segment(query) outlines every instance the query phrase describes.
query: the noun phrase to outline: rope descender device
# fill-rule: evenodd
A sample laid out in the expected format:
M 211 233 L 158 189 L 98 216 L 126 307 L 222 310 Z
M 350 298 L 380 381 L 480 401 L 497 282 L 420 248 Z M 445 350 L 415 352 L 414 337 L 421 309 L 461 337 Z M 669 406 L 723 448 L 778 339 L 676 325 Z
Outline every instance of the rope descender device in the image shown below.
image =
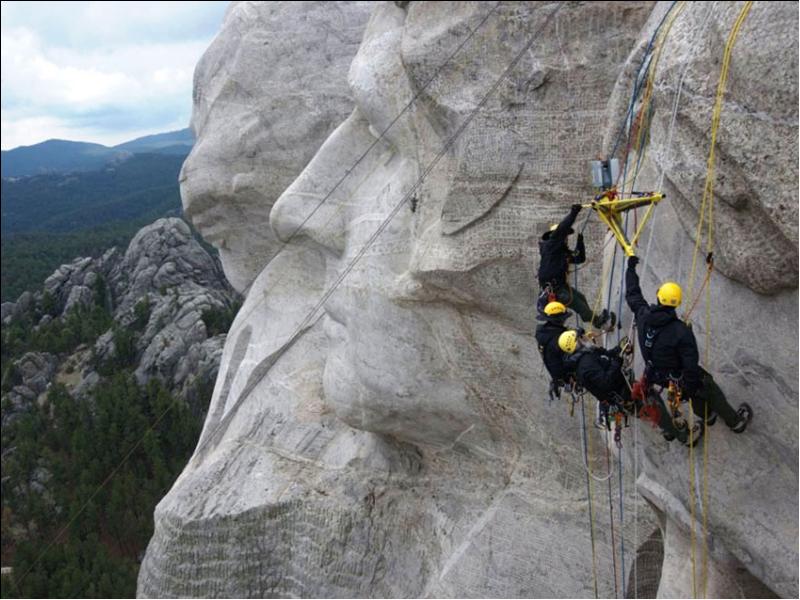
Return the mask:
M 667 390 L 667 402 L 670 409 L 673 423 L 679 430 L 687 426 L 685 419 L 680 411 L 680 405 L 682 401 L 682 390 L 676 381 L 670 379 Z
M 659 192 L 633 192 L 627 197 L 622 197 L 614 186 L 602 191 L 591 203 L 583 204 L 584 208 L 591 208 L 612 232 L 628 258 L 635 255 L 634 248 L 642 232 L 654 209 L 655 205 L 666 196 Z M 639 222 L 632 239 L 628 240 L 625 232 L 621 215 L 626 211 L 644 206 L 648 207 L 643 219 Z

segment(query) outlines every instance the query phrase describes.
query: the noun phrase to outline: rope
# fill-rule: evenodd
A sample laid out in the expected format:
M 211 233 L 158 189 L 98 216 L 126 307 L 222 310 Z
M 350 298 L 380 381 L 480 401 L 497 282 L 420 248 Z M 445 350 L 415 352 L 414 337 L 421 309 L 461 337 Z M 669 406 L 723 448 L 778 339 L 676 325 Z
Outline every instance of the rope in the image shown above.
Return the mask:
M 609 510 L 609 521 L 611 533 L 612 553 L 612 562 L 614 582 L 615 597 L 619 598 L 617 575 L 617 568 L 616 549 L 614 523 L 612 494 L 611 489 L 611 479 L 610 476 L 607 482 Z M 606 462 L 609 473 L 612 473 L 610 462 L 610 455 L 607 431 L 606 434 L 605 446 L 606 454 Z
M 588 501 L 592 558 L 593 585 L 595 598 L 599 598 L 598 589 L 596 554 L 594 526 L 593 497 L 591 480 L 593 476 L 588 466 L 588 441 L 585 411 L 585 403 L 581 400 L 582 430 L 582 436 L 581 436 L 583 451 L 583 459 L 585 467 Z
M 496 12 L 502 2 L 498 1 L 494 6 L 469 33 L 450 55 L 443 62 L 431 76 L 416 92 L 410 100 L 372 142 L 367 148 L 356 160 L 349 169 L 345 170 L 343 174 L 317 205 L 313 209 L 281 244 L 277 250 L 262 267 L 262 271 L 276 258 L 297 235 L 318 210 L 333 194 L 380 141 L 384 138 L 387 133 L 395 124 L 411 107 L 443 70 L 470 40 L 474 35 L 486 22 L 490 16 Z M 246 296 L 254 282 L 250 282 L 241 295 Z
M 696 239 L 692 259 L 692 263 L 688 285 L 688 296 L 691 297 L 696 274 L 697 258 L 701 241 L 703 224 L 708 211 L 708 220 L 706 242 L 707 255 L 712 252 L 714 239 L 713 212 L 714 199 L 713 192 L 714 188 L 715 154 L 717 136 L 732 50 L 742 24 L 752 6 L 752 0 L 744 4 L 738 15 L 726 42 L 721 69 L 712 116 L 710 149 L 707 161 L 707 171 L 696 233 Z
M 702 573 L 701 577 L 703 598 L 707 598 L 708 564 L 708 453 L 710 428 L 706 428 L 703 445 L 703 496 L 702 500 L 703 514 L 702 530 L 703 534 L 703 554 Z M 708 419 L 708 404 L 706 401 L 704 409 L 704 424 Z
M 690 534 L 691 556 L 692 588 L 692 592 L 693 598 L 697 598 L 696 573 L 696 539 L 695 516 L 695 470 L 692 437 L 694 429 L 694 412 L 691 398 L 689 398 L 689 433 L 689 464 L 690 472 L 689 476 L 690 484 L 689 489 L 690 511 Z
M 621 577 L 622 598 L 626 598 L 625 559 L 624 530 L 624 496 L 623 473 L 623 455 L 620 450 L 618 453 L 618 475 L 619 497 L 619 504 L 620 516 L 619 520 L 620 536 Z
M 686 2 L 682 1 L 673 3 L 663 17 L 651 40 L 650 47 L 652 48 L 655 39 L 655 48 L 646 70 L 646 84 L 639 115 L 641 116 L 636 133 L 636 140 L 632 148 L 637 156 L 633 175 L 630 181 L 630 187 L 629 194 L 633 192 L 646 149 L 644 144 L 646 131 L 648 131 L 651 111 L 651 102 L 656 72 L 666 40 L 676 20 L 686 6 Z M 622 257 L 623 262 L 621 273 L 617 320 L 621 324 L 624 308 L 624 253 Z M 627 176 L 629 152 L 631 148 L 630 136 L 634 133 L 630 126 L 628 148 L 623 172 L 621 194 L 624 194 Z M 638 88 L 631 97 L 631 108 L 628 113 L 632 116 L 632 111 L 637 99 Z M 630 214 L 626 213 L 624 224 L 624 230 L 627 236 Z M 611 287 L 613 283 L 609 282 L 607 310 L 610 309 Z M 621 338 L 621 329 L 617 329 L 617 343 Z M 616 264 L 616 246 L 611 260 Z M 613 265 L 611 280 L 613 282 Z M 663 30 L 660 28 L 665 24 Z
M 638 481 L 639 463 L 638 459 L 639 451 L 639 434 L 638 417 L 634 419 L 634 483 L 632 492 L 634 496 L 634 542 L 637 553 L 639 548 L 638 519 L 638 507 L 639 503 L 636 494 L 636 482 Z M 634 577 L 634 599 L 638 599 L 638 556 L 636 556 L 633 563 Z
M 590 466 L 589 451 L 588 446 L 591 446 L 591 440 L 587 437 L 587 441 L 584 441 L 584 458 L 583 462 L 584 470 L 588 476 L 590 476 L 593 480 L 601 483 L 609 480 L 613 475 L 613 471 L 609 468 L 606 474 L 601 477 L 594 475 Z M 586 403 L 582 397 L 579 400 L 582 406 Z
M 687 323 L 704 289 L 706 298 L 706 323 L 704 360 L 706 368 L 710 369 L 712 337 L 711 289 L 708 284 L 713 270 L 714 226 L 714 208 L 715 154 L 718 131 L 732 51 L 740 29 L 752 6 L 752 0 L 744 3 L 737 17 L 726 41 L 712 116 L 710 148 L 707 163 L 707 172 L 700 209 L 688 285 L 688 295 L 691 299 L 696 276 L 697 262 L 702 237 L 703 221 L 707 219 L 706 238 L 707 272 L 696 298 L 684 318 Z M 703 447 L 702 531 L 703 537 L 702 592 L 704 598 L 707 594 L 708 564 L 708 455 L 709 439 L 705 437 Z M 695 533 L 694 510 L 695 506 L 694 489 L 694 464 L 690 447 L 691 477 L 692 481 L 690 492 L 692 505 L 692 570 L 693 592 L 696 598 L 697 592 L 695 564 Z M 706 402 L 704 410 L 706 421 L 708 408 Z
M 673 1 L 669 8 L 665 13 L 655 30 L 651 38 L 645 51 L 634 81 L 634 96 L 638 95 L 639 88 L 641 87 L 640 79 L 640 75 L 644 66 L 648 59 L 658 32 L 667 16 L 677 1 Z M 625 124 L 633 110 L 633 103 L 631 103 L 625 116 L 611 152 L 608 156 L 613 157 L 623 134 L 625 130 Z

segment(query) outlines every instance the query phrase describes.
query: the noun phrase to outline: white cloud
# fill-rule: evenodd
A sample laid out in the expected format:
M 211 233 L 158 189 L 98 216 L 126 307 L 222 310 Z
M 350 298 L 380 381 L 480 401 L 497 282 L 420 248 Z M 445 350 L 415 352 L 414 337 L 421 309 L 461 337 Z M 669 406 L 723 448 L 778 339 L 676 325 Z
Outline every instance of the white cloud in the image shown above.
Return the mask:
M 109 146 L 113 146 L 133 139 L 154 133 L 153 128 L 134 128 L 112 131 L 89 127 L 73 127 L 68 120 L 45 116 L 41 117 L 22 118 L 10 121 L 4 119 L 0 120 L 0 133 L 3 150 L 25 145 L 31 145 L 47 139 L 62 139 L 80 141 L 89 141 Z M 177 120 L 172 122 L 166 122 L 157 132 L 164 132 L 185 128 L 188 124 L 183 120 Z
M 190 113 L 193 69 L 222 22 L 218 7 L 204 16 L 211 24 L 192 24 L 189 29 L 205 29 L 204 37 L 188 36 L 181 29 L 181 20 L 198 11 L 197 3 L 124 2 L 120 3 L 2 3 L 2 149 L 26 145 L 55 137 L 103 142 L 136 132 L 153 133 L 166 130 L 170 124 L 181 123 L 177 128 L 187 127 Z M 97 43 L 93 46 L 74 44 L 70 38 L 77 33 L 92 30 Z M 70 32 L 51 35 L 53 18 L 66 19 L 64 26 Z M 32 13 L 21 13 L 18 5 L 8 10 L 7 5 L 31 4 Z M 72 13 L 67 14 L 61 4 L 72 4 Z

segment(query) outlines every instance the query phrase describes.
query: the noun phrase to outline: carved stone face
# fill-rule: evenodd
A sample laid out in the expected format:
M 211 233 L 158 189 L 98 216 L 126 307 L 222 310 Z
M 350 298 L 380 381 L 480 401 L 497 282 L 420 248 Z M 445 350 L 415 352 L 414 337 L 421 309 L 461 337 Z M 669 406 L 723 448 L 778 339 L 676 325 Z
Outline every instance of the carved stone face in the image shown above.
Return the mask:
M 274 203 L 256 201 L 260 214 L 241 204 L 249 195 L 234 193 L 240 152 L 251 162 L 244 166 L 259 178 L 283 139 L 264 124 L 295 119 L 314 107 L 272 115 L 266 107 L 253 127 L 254 147 L 229 148 L 229 125 L 210 107 L 203 131 L 217 132 L 219 144 L 198 142 L 198 159 L 187 162 L 184 201 L 204 233 L 224 230 L 224 249 L 243 231 L 238 257 L 229 254 L 225 269 L 251 261 L 242 283 L 259 274 L 229 335 L 209 417 L 196 454 L 156 513 L 156 532 L 140 575 L 140 588 L 154 595 L 219 595 L 434 596 L 586 596 L 592 593 L 586 498 L 578 419 L 545 400 L 546 380 L 533 343 L 536 239 L 574 203 L 590 194 L 587 162 L 608 150 L 601 136 L 615 118 L 608 99 L 628 93 L 638 57 L 667 4 L 628 2 L 565 3 L 559 15 L 538 33 L 555 6 L 549 3 L 501 3 L 495 15 L 491 3 L 378 3 L 347 78 L 356 107 L 308 158 L 307 166 Z M 711 452 L 711 514 L 717 591 L 742 564 L 785 595 L 796 595 L 796 569 L 783 566 L 782 556 L 796 552 L 796 519 L 762 524 L 761 499 L 737 479 L 736 465 L 757 465 L 758 487 L 770 490 L 769 505 L 796 514 L 796 464 L 788 464 L 796 454 L 796 389 L 783 381 L 792 354 L 770 358 L 774 373 L 764 365 L 752 309 L 762 301 L 736 283 L 720 277 L 726 319 L 721 345 L 735 357 L 718 369 L 727 394 L 740 372 L 775 380 L 768 388 L 759 378 L 758 401 L 747 385 L 733 393 L 754 403 L 762 433 L 735 437 L 718 424 Z M 665 517 L 665 595 L 687 595 L 688 492 L 686 450 L 641 427 L 639 486 Z M 674 216 L 663 222 L 643 284 L 654 291 L 653 276 L 673 278 L 675 257 L 692 242 Z M 579 272 L 579 285 L 591 302 L 596 295 L 604 230 L 591 221 L 585 233 L 591 263 Z M 768 340 L 797 328 L 785 307 L 796 307 L 796 294 L 774 299 Z M 536 41 L 451 146 L 451 139 L 528 40 Z M 599 572 L 612 572 L 611 528 L 606 520 L 595 530 Z M 633 460 L 626 444 L 626 548 L 632 553 Z M 200 183 L 205 152 L 217 173 L 206 187 Z M 277 259 L 265 267 L 266 246 L 288 243 Z M 201 92 L 216 72 L 207 64 L 199 71 Z M 243 116 L 260 104 L 261 97 L 243 96 Z M 603 576 L 599 593 L 611 596 L 613 581 Z M 584 576 L 564 579 L 562 563 Z M 264 207 L 270 207 L 270 233 L 264 234 Z M 486 16 L 478 35 L 456 49 Z M 322 320 L 305 319 L 319 302 Z M 657 122 L 667 101 L 656 95 Z M 220 69 L 237 53 L 219 54 Z M 181 562 L 189 544 L 194 563 Z
M 451 18 L 439 5 L 413 4 L 406 10 L 388 3 L 376 9 L 350 70 L 349 83 L 357 107 L 273 207 L 270 223 L 280 239 L 288 240 L 296 230 L 327 249 L 327 287 L 337 286 L 324 307 L 331 346 L 325 370 L 325 399 L 349 425 L 424 444 L 474 443 L 481 447 L 515 445 L 531 435 L 530 426 L 535 420 L 530 400 L 547 383 L 527 375 L 534 356 L 530 341 L 534 320 L 536 240 L 551 222 L 559 220 L 573 200 L 589 193 L 586 164 L 601 142 L 583 132 L 603 123 L 613 81 L 599 84 L 600 76 L 584 70 L 583 63 L 597 59 L 591 46 L 604 44 L 598 31 L 592 31 L 592 7 L 583 8 L 580 19 L 559 18 L 554 22 L 568 40 L 582 34 L 587 45 L 583 53 L 566 57 L 556 44 L 542 43 L 523 60 L 458 137 L 454 136 L 533 30 L 555 26 L 547 20 L 553 7 L 525 6 L 529 29 L 494 36 L 501 19 L 479 3 Z M 617 70 L 629 49 L 619 40 L 600 61 Z M 478 35 L 464 45 L 457 69 L 446 60 L 483 18 L 487 18 Z M 569 92 L 584 121 L 580 126 L 560 115 Z M 423 24 L 440 19 L 449 27 L 430 33 Z M 337 188 L 344 171 L 360 161 Z M 386 226 L 372 242 L 370 237 L 386 222 Z M 416 93 L 422 96 L 403 112 Z M 320 199 L 336 188 L 318 209 Z M 576 97 L 591 88 L 594 95 Z
M 202 58 L 195 71 L 193 126 L 198 139 L 180 174 L 184 212 L 207 241 L 218 247 L 226 276 L 235 289 L 243 293 L 280 246 L 269 227 L 268 218 L 273 202 L 305 165 L 334 127 L 353 107 L 344 79 L 371 7 L 366 3 L 351 3 L 337 11 L 330 11 L 320 3 L 240 2 L 230 6 L 221 31 Z

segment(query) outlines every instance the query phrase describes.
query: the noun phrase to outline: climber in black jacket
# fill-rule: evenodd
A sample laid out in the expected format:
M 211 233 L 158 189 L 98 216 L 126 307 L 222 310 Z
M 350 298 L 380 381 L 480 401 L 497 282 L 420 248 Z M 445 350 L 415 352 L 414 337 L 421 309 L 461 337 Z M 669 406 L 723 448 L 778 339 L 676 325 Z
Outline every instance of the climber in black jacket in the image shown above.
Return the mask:
M 591 322 L 595 327 L 614 326 L 616 316 L 604 309 L 601 314 L 595 316 L 584 295 L 578 289 L 568 287 L 567 277 L 570 264 L 580 264 L 586 261 L 585 245 L 582 233 L 578 235 L 575 251 L 569 249 L 567 237 L 574 232 L 572 227 L 578 214 L 582 208 L 580 204 L 573 204 L 569 214 L 558 224 L 551 227 L 549 231 L 544 233 L 539 243 L 540 261 L 537 277 L 544 297 L 552 295 L 547 301 L 556 300 L 574 309 L 585 323 Z
M 682 290 L 675 282 L 664 283 L 657 292 L 657 304 L 649 305 L 642 294 L 636 268 L 639 259 L 634 256 L 629 259 L 626 274 L 626 301 L 634 315 L 642 355 L 646 365 L 645 373 L 648 384 L 667 385 L 671 378 L 679 383 L 685 395 L 692 399 L 693 412 L 702 419 L 707 406 L 708 410 L 707 425 L 714 423 L 717 413 L 734 432 L 739 433 L 744 431 L 752 417 L 752 408 L 743 402 L 737 411 L 732 408 L 711 375 L 699 366 L 699 354 L 696 340 L 691 328 L 678 318 L 675 310 L 681 303 Z
M 632 402 L 629 384 L 622 371 L 623 360 L 620 348 L 606 349 L 583 341 L 579 332 L 569 330 L 559 337 L 559 348 L 565 353 L 564 368 L 569 375 L 573 376 L 578 384 L 600 401 L 601 414 L 607 415 L 610 408 L 615 407 L 624 412 L 636 411 L 637 416 L 642 402 Z M 659 426 L 665 438 L 669 441 L 677 437 L 681 442 L 686 443 L 688 438 L 688 430 L 678 431 L 659 397 Z
M 536 327 L 535 336 L 543 362 L 551 378 L 550 393 L 551 399 L 559 396 L 561 388 L 565 382 L 564 354 L 558 346 L 558 337 L 567 329 L 565 323 L 572 313 L 568 312 L 563 303 L 554 301 L 547 304 L 538 318 L 544 322 Z

